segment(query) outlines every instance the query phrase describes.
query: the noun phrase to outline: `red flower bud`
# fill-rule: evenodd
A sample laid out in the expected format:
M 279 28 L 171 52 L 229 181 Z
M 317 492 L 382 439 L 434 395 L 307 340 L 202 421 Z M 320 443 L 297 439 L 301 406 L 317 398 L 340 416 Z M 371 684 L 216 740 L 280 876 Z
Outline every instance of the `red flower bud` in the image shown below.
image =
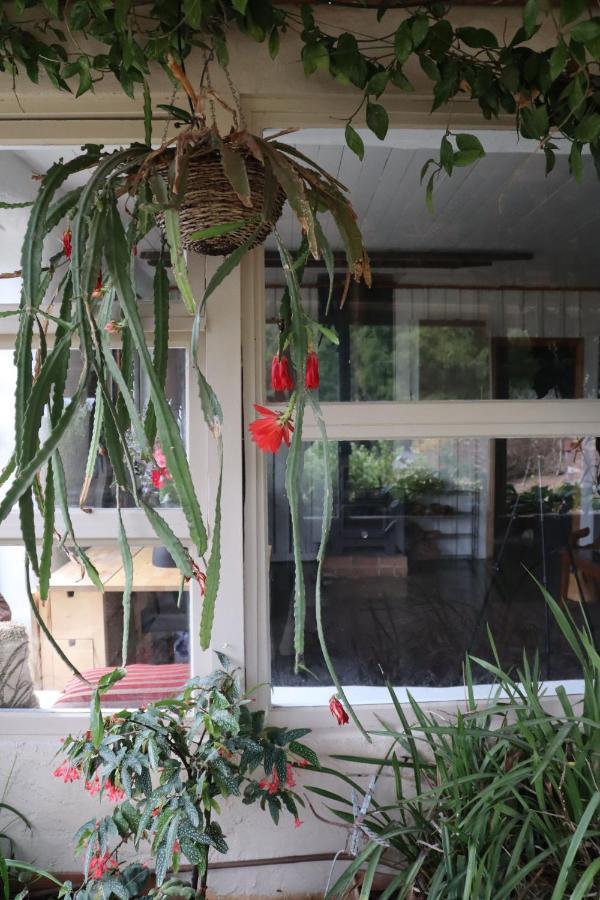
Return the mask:
M 319 364 L 318 355 L 312 350 L 307 353 L 306 366 L 305 385 L 307 389 L 317 389 L 319 386 Z
M 335 695 L 330 698 L 329 707 L 332 714 L 337 721 L 338 725 L 344 725 L 349 722 L 349 718 L 344 708 L 338 698 Z
M 94 290 L 92 293 L 92 299 L 96 299 L 100 297 L 102 292 L 102 274 L 101 269 L 98 274 L 96 285 Z
M 289 369 L 288 357 L 275 355 L 273 358 L 271 366 L 271 381 L 273 390 L 277 392 L 292 390 L 294 386 L 294 382 Z
M 70 227 L 63 232 L 62 239 L 63 251 L 67 259 L 70 260 L 72 255 L 72 233 Z

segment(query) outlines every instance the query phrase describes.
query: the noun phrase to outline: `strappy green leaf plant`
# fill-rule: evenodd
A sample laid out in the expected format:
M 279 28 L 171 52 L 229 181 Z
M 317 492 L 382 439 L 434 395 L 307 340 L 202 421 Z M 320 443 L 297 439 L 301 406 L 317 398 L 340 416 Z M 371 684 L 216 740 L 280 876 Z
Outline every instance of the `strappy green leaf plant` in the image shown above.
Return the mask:
M 553 704 L 544 693 L 538 659 L 530 662 L 525 655 L 519 672 L 505 671 L 490 635 L 493 662 L 468 657 L 465 668 L 466 710 L 445 716 L 426 710 L 409 695 L 410 710 L 402 706 L 392 686 L 388 685 L 397 723 L 386 717 L 372 734 L 390 745 L 384 757 L 336 756 L 341 760 L 391 775 L 392 797 L 371 800 L 366 816 L 357 824 L 350 799 L 344 794 L 315 786 L 309 789 L 327 800 L 331 810 L 356 833 L 363 848 L 326 895 L 333 898 L 345 897 L 356 876 L 365 871 L 361 897 L 371 898 L 374 870 L 380 874 L 378 897 L 387 899 L 423 896 L 431 900 L 509 900 L 517 897 L 526 900 L 597 900 L 600 889 L 600 658 L 587 622 L 577 626 L 571 614 L 544 591 L 554 620 L 580 666 L 583 686 L 581 698 L 571 700 L 560 686 Z M 495 686 L 488 701 L 475 701 L 473 666 L 483 667 Z M 365 788 L 343 775 L 360 799 Z

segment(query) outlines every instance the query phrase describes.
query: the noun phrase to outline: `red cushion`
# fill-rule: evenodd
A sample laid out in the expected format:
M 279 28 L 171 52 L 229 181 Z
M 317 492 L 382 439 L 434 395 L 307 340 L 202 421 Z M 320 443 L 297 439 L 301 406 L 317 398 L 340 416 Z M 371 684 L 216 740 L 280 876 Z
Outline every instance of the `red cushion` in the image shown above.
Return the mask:
M 114 685 L 102 698 L 104 705 L 136 707 L 158 700 L 178 695 L 190 676 L 189 664 L 172 664 L 160 665 L 134 664 L 127 667 L 127 675 Z M 81 674 L 91 683 L 89 685 L 75 677 L 70 680 L 53 706 L 58 707 L 87 707 L 90 703 L 95 686 L 103 675 L 113 671 L 112 666 L 85 671 Z

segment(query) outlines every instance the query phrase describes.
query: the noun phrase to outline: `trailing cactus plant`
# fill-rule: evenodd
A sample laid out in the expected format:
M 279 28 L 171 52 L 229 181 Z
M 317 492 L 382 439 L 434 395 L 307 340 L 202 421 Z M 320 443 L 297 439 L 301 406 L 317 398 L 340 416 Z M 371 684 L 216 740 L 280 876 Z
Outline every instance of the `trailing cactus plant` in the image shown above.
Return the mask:
M 149 110 L 146 119 L 146 142 L 111 151 L 88 144 L 75 159 L 57 161 L 43 177 L 31 212 L 22 251 L 22 291 L 15 354 L 17 377 L 14 454 L 1 478 L 13 477 L 0 506 L 0 522 L 18 506 L 26 555 L 26 588 L 34 613 L 63 660 L 79 675 L 44 624 L 32 592 L 31 573 L 37 579 L 42 604 L 48 596 L 53 548 L 58 543 L 78 562 L 98 589 L 103 589 L 98 573 L 76 536 L 69 512 L 63 451 L 79 409 L 96 385 L 88 460 L 81 473 L 80 505 L 84 509 L 99 452 L 112 466 L 116 496 L 118 535 L 125 573 L 123 663 L 126 655 L 132 572 L 131 555 L 121 507 L 136 505 L 145 515 L 156 536 L 169 552 L 185 580 L 196 579 L 203 595 L 199 642 L 204 650 L 210 643 L 221 563 L 222 408 L 199 366 L 197 347 L 202 313 L 210 296 L 256 242 L 266 236 L 286 199 L 297 217 L 304 236 L 298 259 L 294 260 L 276 235 L 287 285 L 283 299 L 279 364 L 290 357 L 294 375 L 289 405 L 283 414 L 268 413 L 277 446 L 266 446 L 256 422 L 251 434 L 262 449 L 276 449 L 292 434 L 287 481 L 296 550 L 296 667 L 303 666 L 304 598 L 298 512 L 302 418 L 307 399 L 319 413 L 314 390 L 319 378 L 313 345 L 320 327 L 303 308 L 297 273 L 309 256 L 323 259 L 333 280 L 333 255 L 319 222 L 321 212 L 331 212 L 346 251 L 349 277 L 370 282 L 369 264 L 354 213 L 341 184 L 293 147 L 234 127 L 225 137 L 205 117 L 206 90 L 196 93 L 175 60 L 169 59 L 170 70 L 187 92 L 191 113 L 179 113 L 181 127 L 174 139 L 152 148 Z M 193 324 L 191 349 L 197 375 L 198 395 L 207 427 L 215 438 L 221 468 L 209 540 L 208 513 L 200 506 L 179 424 L 165 394 L 170 288 L 168 266 Z M 185 237 L 189 247 L 224 235 L 236 244 L 207 285 L 203 298 L 196 296 L 188 276 L 180 224 L 180 213 L 188 195 L 188 174 L 206 158 L 219 159 L 225 181 L 225 201 L 252 215 L 223 222 L 216 203 L 215 222 Z M 158 221 L 164 237 L 153 280 L 154 347 L 149 349 L 140 312 L 137 249 Z M 190 542 L 182 542 L 139 487 L 139 460 L 154 461 L 158 486 L 167 483 L 185 517 Z M 135 364 L 150 388 L 147 408 L 140 412 L 132 389 Z M 263 203 L 259 208 L 250 188 L 249 165 L 260 166 Z M 80 375 L 67 400 L 66 387 L 73 353 L 80 361 Z M 84 175 L 84 185 L 71 187 L 71 178 Z M 62 245 L 57 246 L 56 227 L 63 231 Z M 115 337 L 120 340 L 120 353 L 115 355 Z

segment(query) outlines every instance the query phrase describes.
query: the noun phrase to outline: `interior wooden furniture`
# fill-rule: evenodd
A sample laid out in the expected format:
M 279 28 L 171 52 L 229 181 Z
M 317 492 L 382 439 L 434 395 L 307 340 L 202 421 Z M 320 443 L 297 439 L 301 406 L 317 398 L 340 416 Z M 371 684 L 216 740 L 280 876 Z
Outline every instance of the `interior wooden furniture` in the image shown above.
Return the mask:
M 38 594 L 36 599 L 41 618 L 72 662 L 80 671 L 119 663 L 114 659 L 115 647 L 120 646 L 122 634 L 122 618 L 120 596 L 125 588 L 125 576 L 119 551 L 107 548 L 95 548 L 88 551 L 89 558 L 96 567 L 105 592 L 98 590 L 76 561 L 70 561 L 55 571 L 51 577 L 49 595 L 46 603 L 41 603 Z M 181 576 L 177 568 L 156 567 L 152 562 L 152 547 L 133 547 L 132 551 L 133 561 L 133 576 L 132 591 L 138 593 L 180 592 Z M 37 687 L 48 690 L 61 690 L 73 674 L 47 641 L 40 638 L 40 627 L 33 617 L 32 625 L 38 650 Z M 135 634 L 141 612 L 135 602 L 131 605 L 131 633 Z
M 561 550 L 561 597 L 564 602 L 570 601 L 575 602 L 582 601 L 586 603 L 598 602 L 600 598 L 600 537 L 590 543 L 583 545 L 579 542 L 590 535 L 590 529 L 587 527 L 573 532 L 569 539 L 568 546 Z

